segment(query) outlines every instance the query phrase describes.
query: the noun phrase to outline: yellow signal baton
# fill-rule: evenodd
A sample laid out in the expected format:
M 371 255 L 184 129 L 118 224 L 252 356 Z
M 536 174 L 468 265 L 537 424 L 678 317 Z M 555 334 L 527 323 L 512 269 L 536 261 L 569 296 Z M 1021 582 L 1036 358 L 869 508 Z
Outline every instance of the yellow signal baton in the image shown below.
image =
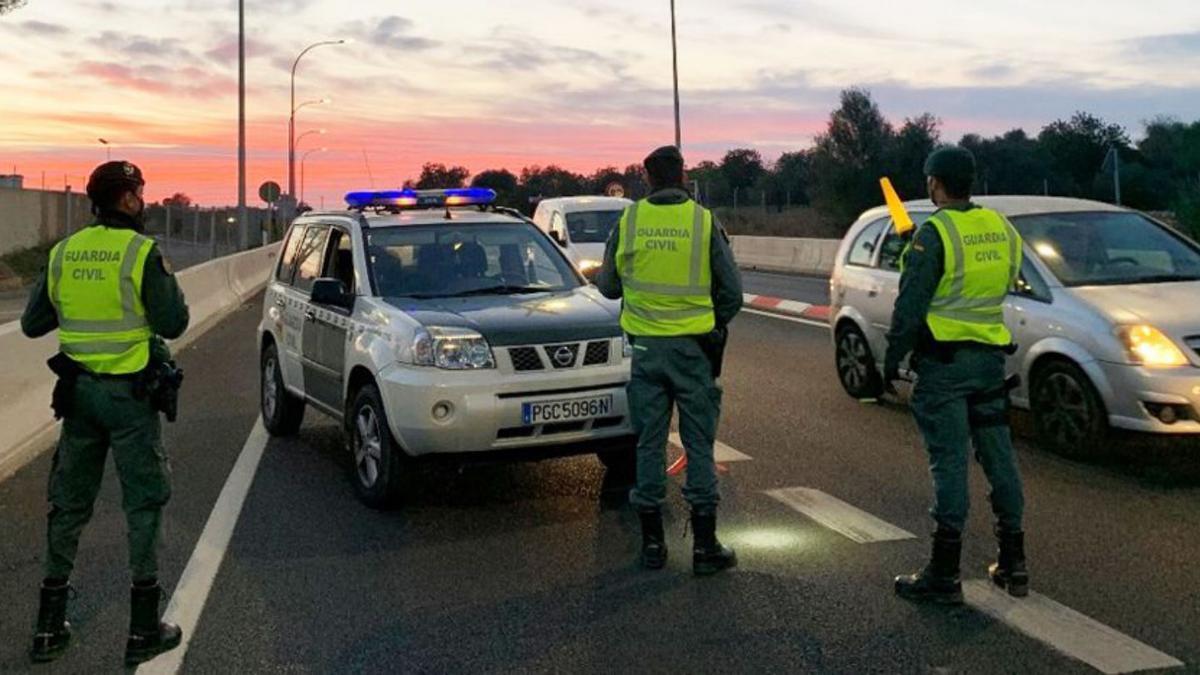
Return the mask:
M 882 177 L 880 183 L 888 209 L 893 221 L 895 230 L 898 235 L 903 235 L 915 229 L 915 224 L 905 208 L 900 198 L 888 177 Z

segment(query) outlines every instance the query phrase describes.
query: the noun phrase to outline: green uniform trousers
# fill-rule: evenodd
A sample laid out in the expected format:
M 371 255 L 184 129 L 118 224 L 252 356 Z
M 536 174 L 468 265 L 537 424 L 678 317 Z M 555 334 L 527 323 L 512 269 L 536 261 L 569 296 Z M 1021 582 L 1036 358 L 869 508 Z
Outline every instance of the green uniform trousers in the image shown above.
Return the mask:
M 72 571 L 82 531 L 92 516 L 94 503 L 101 486 L 108 449 L 112 450 L 123 493 L 123 505 L 128 527 L 129 562 L 134 582 L 157 578 L 157 550 L 160 533 L 161 510 L 170 497 L 169 466 L 161 440 L 160 417 L 148 400 L 134 398 L 132 381 L 117 379 L 99 379 L 82 374 L 76 382 L 70 414 L 65 418 L 50 477 L 48 493 L 50 503 L 46 573 L 47 578 L 68 578 Z
M 718 483 L 714 458 L 714 447 L 721 407 L 722 392 L 713 377 L 711 365 L 697 341 L 690 337 L 633 337 L 632 376 L 627 388 L 632 424 L 638 436 L 637 459 L 637 483 L 629 499 L 635 506 L 658 507 L 666 498 L 666 451 L 673 409 L 678 406 L 680 436 L 687 456 L 687 477 L 682 496 L 693 506 L 715 505 L 719 500 Z
M 931 513 L 938 526 L 962 532 L 966 525 L 970 502 L 968 489 L 970 453 L 972 446 L 991 486 L 990 501 L 999 526 L 1009 531 L 1021 531 L 1024 505 L 1022 484 L 1012 444 L 1008 416 L 1009 405 L 1005 385 L 1005 356 L 1000 350 L 981 348 L 957 348 L 949 362 L 925 355 L 913 355 L 917 380 L 911 401 L 914 415 L 928 450 L 935 497 Z

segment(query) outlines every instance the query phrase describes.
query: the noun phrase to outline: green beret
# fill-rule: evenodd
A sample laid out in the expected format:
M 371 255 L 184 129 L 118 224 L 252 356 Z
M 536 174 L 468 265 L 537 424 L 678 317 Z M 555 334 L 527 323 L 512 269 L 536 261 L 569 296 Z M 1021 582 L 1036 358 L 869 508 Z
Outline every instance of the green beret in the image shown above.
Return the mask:
M 924 173 L 928 176 L 946 179 L 960 179 L 965 182 L 973 181 L 976 173 L 976 163 L 973 154 L 967 149 L 957 146 L 950 146 L 935 150 L 927 159 L 924 166 Z

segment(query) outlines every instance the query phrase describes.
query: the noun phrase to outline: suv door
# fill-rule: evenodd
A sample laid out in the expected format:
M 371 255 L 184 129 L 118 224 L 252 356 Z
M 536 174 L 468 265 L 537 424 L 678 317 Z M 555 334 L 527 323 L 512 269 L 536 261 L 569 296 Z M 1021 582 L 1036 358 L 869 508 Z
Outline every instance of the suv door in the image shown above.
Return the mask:
M 313 284 L 320 274 L 330 229 L 327 225 L 314 223 L 308 224 L 296 254 L 295 272 L 290 292 L 290 300 L 285 322 L 294 327 L 295 339 L 289 355 L 290 366 L 296 370 L 296 382 L 302 382 L 305 396 L 311 396 L 310 369 L 307 362 L 309 355 L 315 351 L 317 336 L 308 319 L 312 309 L 310 298 Z
M 297 259 L 308 228 L 302 223 L 291 228 L 287 237 L 274 278 L 268 289 L 265 301 L 269 313 L 272 309 L 278 312 L 277 335 L 280 364 L 285 384 L 297 392 L 303 393 L 302 373 L 300 363 L 304 297 L 293 289 Z
M 352 312 L 344 308 L 311 303 L 305 318 L 305 334 L 304 367 L 307 392 L 310 398 L 340 413 L 342 409 L 346 354 Z M 358 286 L 355 271 L 351 233 L 335 226 L 330 231 L 319 278 L 341 281 L 343 292 L 358 295 Z
M 865 309 L 870 300 L 869 294 L 875 282 L 871 275 L 871 267 L 876 255 L 878 242 L 883 228 L 888 222 L 888 218 L 884 217 L 871 222 L 856 234 L 847 253 L 840 277 L 837 281 L 834 291 L 842 306 L 852 308 L 865 317 Z M 863 330 L 869 332 L 869 326 L 863 325 Z

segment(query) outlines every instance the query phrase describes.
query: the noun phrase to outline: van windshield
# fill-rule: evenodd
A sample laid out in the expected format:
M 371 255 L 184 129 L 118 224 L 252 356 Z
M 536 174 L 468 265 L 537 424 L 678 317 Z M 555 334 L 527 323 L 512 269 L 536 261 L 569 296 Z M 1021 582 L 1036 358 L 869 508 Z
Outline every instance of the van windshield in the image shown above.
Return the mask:
M 1131 212 L 1091 212 L 1085 213 L 1054 213 L 1013 217 L 1012 221 L 1027 244 L 1065 286 L 1118 285 L 1200 280 L 1200 249 L 1179 235 L 1139 214 Z
M 618 210 L 590 211 L 575 212 L 566 214 L 566 220 L 569 233 L 570 241 L 574 243 L 605 243 L 614 227 L 624 212 L 623 208 Z
M 379 295 L 386 297 L 438 298 L 492 294 L 503 295 L 568 290 L 579 286 L 580 282 L 567 261 L 534 226 L 525 223 L 487 224 L 475 224 L 394 227 L 370 229 L 367 234 L 368 259 Z

